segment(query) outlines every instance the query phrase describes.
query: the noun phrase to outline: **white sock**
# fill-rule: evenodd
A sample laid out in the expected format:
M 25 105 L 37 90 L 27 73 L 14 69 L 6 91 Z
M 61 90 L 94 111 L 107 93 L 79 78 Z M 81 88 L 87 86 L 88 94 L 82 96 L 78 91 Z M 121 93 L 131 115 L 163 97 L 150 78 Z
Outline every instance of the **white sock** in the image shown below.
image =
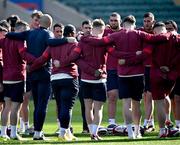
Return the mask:
M 92 133 L 93 135 L 97 135 L 98 130 L 99 126 L 100 125 L 93 124 L 92 127 L 93 125 L 93 129 Z
M 23 119 L 22 118 L 21 116 L 20 119 L 20 128 L 23 132 L 25 128 Z
M 63 128 L 60 128 L 59 136 L 63 137 L 66 132 L 67 129 Z
M 29 120 L 28 122 L 24 122 L 24 125 L 26 131 L 29 127 Z
M 108 119 L 109 124 L 116 124 L 115 121 L 115 119 L 113 117 L 112 119 Z
M 6 130 L 7 132 L 7 126 L 1 126 L 1 136 L 3 136 L 7 135 Z
M 149 125 L 152 125 L 154 127 L 155 126 L 154 123 L 154 119 L 150 119 L 149 121 Z
M 160 135 L 166 133 L 166 129 L 164 128 L 160 128 Z
M 134 130 L 135 137 L 136 136 L 140 134 L 140 126 L 138 125 L 134 125 L 135 129 Z
M 170 114 L 166 114 L 166 120 L 169 120 L 170 122 Z
M 41 137 L 42 133 L 41 131 L 35 131 L 34 134 L 34 136 L 38 138 Z
M 180 128 L 180 120 L 175 120 L 176 126 Z
M 60 122 L 58 118 L 57 121 L 58 129 L 60 129 Z
M 17 126 L 11 125 L 11 130 L 10 137 L 13 138 L 17 136 Z
M 126 125 L 127 127 L 128 135 L 129 137 L 133 136 L 134 133 L 132 129 L 132 124 L 128 124 Z
M 66 131 L 67 134 L 70 135 L 72 134 L 70 129 L 69 127 Z
M 144 123 L 143 126 L 147 126 L 149 121 L 148 119 L 144 119 Z
M 93 132 L 93 124 L 88 124 L 88 126 L 90 134 L 94 133 Z

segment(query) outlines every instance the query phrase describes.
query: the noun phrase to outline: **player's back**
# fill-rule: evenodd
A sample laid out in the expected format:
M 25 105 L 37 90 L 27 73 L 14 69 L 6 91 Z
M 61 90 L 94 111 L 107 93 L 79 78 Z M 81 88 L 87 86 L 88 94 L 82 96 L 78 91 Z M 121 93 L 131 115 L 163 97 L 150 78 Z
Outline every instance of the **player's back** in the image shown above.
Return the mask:
M 54 62 L 56 62 L 56 60 L 60 61 L 60 63 L 64 61 L 65 58 L 69 56 L 71 52 L 77 45 L 77 43 L 68 43 L 54 47 L 49 47 L 49 52 L 51 56 L 52 60 L 52 74 L 61 73 L 67 73 L 73 76 L 77 76 L 77 65 L 74 64 L 76 63 L 71 63 L 65 65 L 67 66 L 59 67 L 55 67 Z
M 114 33 L 110 36 L 110 39 L 113 39 L 113 41 L 117 49 L 117 50 L 127 52 L 135 52 L 139 50 L 142 50 L 142 44 L 143 42 L 139 34 L 138 35 L 139 31 L 135 30 L 127 30 L 123 29 L 118 32 Z
M 24 47 L 24 41 L 10 40 L 12 39 L 6 38 L 1 40 L 3 41 L 2 53 L 3 51 L 3 80 L 24 80 L 25 72 L 25 62 L 21 57 L 19 53 L 20 49 L 20 48 Z

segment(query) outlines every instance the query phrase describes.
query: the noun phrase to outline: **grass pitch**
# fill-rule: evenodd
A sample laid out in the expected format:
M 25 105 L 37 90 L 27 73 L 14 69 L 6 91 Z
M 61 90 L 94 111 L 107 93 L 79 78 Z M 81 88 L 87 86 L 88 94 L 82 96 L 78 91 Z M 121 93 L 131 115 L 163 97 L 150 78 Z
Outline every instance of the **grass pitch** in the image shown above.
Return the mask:
M 78 100 L 76 102 L 74 106 L 73 113 L 72 125 L 73 127 L 75 136 L 78 137 L 79 140 L 75 142 L 62 142 L 58 141 L 57 136 L 55 133 L 56 129 L 57 130 L 55 102 L 56 101 L 52 100 L 49 102 L 48 109 L 46 119 L 43 130 L 44 130 L 45 136 L 49 139 L 46 141 L 34 141 L 32 140 L 32 136 L 24 136 L 22 137 L 26 140 L 22 141 L 16 141 L 12 140 L 8 141 L 4 141 L 0 140 L 0 145 L 3 144 L 34 144 L 38 145 L 47 144 L 45 145 L 52 144 L 69 144 L 88 145 L 92 144 L 101 145 L 137 145 L 180 145 L 180 137 L 169 138 L 163 139 L 158 139 L 158 136 L 157 138 L 158 133 L 157 122 L 155 122 L 156 126 L 156 130 L 154 132 L 143 135 L 145 136 L 141 139 L 135 140 L 130 140 L 125 136 L 103 136 L 103 141 L 95 142 L 91 141 L 89 135 L 87 135 L 81 134 L 82 130 L 82 120 L 81 115 L 80 104 Z M 118 121 L 118 124 L 123 124 L 122 109 L 122 104 L 120 100 L 118 103 L 117 116 L 116 120 Z M 107 104 L 105 104 L 104 109 L 104 114 L 102 124 L 103 126 L 107 126 Z M 31 100 L 30 107 L 30 123 L 32 123 L 33 106 L 33 102 Z M 143 107 L 143 103 L 142 105 L 142 113 L 144 117 Z

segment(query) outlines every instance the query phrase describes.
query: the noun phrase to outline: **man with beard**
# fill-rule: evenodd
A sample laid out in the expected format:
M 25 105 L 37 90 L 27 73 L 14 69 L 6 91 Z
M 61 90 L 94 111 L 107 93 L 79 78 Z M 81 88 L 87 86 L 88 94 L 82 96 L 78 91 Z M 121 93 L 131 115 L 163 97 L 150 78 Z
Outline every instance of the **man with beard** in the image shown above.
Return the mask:
M 118 105 L 116 105 L 118 97 L 118 83 L 117 66 L 117 58 L 114 57 L 110 54 L 108 54 L 107 59 L 107 86 L 108 104 L 108 124 L 109 122 L 108 128 L 107 126 L 108 131 L 112 131 L 113 128 L 116 123 L 115 121 L 116 107 Z M 109 22 L 110 28 L 106 28 L 104 32 L 103 36 L 107 36 L 111 34 L 120 30 L 121 28 L 120 23 L 121 25 L 121 17 L 118 13 L 114 12 L 110 15 Z
M 144 74 L 145 78 L 144 95 L 144 102 L 145 116 L 144 123 L 143 125 L 147 132 L 148 131 L 153 131 L 154 129 L 154 122 L 153 115 L 154 107 L 154 103 L 152 99 L 152 96 L 150 86 L 150 75 L 151 61 L 151 56 L 147 56 L 144 62 L 145 69 Z M 144 14 L 143 23 L 143 27 L 142 27 L 138 30 L 144 31 L 148 33 L 153 34 L 153 26 L 155 22 L 154 14 L 150 12 Z M 145 43 L 143 45 L 144 48 L 148 46 L 147 45 L 149 44 Z

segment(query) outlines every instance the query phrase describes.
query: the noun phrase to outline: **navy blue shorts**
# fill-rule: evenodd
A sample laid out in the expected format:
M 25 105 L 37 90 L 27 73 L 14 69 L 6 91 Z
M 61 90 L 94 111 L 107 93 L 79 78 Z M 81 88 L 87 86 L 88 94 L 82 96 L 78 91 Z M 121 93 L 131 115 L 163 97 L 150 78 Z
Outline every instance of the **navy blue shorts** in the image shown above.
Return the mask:
M 144 75 L 145 81 L 144 91 L 147 92 L 147 91 L 151 92 L 150 83 L 150 68 L 152 67 L 145 67 L 145 72 L 144 73 L 145 77 Z
M 133 77 L 119 77 L 119 97 L 120 99 L 131 98 L 134 100 L 139 101 L 142 99 L 142 95 L 144 87 L 144 82 L 143 84 L 144 77 L 142 76 L 137 76 Z
M 174 89 L 174 93 L 175 95 L 179 95 L 180 97 L 180 76 L 176 81 L 175 88 Z
M 84 82 L 82 81 L 81 83 L 82 95 L 84 99 L 91 99 L 97 101 L 105 102 L 107 97 L 107 92 L 106 94 L 107 89 L 106 87 L 106 83 L 90 83 Z
M 2 92 L 0 92 L 0 102 L 4 102 L 4 91 Z
M 19 82 L 21 83 L 11 84 L 4 84 L 4 96 L 10 98 L 12 102 L 16 102 L 21 103 L 23 102 L 24 86 L 24 82 Z
M 30 75 L 27 74 L 26 83 L 26 92 L 27 92 L 31 91 L 32 87 L 31 86 Z
M 78 79 L 60 79 L 58 80 L 54 80 L 50 83 L 52 84 L 52 89 L 56 100 L 60 98 L 63 100 L 64 98 L 64 100 L 68 100 L 69 97 L 70 100 L 69 101 L 73 99 L 74 101 L 76 97 L 77 97 L 79 89 L 79 84 Z
M 107 70 L 107 91 L 113 90 L 114 89 L 118 89 L 119 88 L 118 85 L 118 79 L 117 70 Z
M 58 111 L 60 114 L 60 116 L 62 112 L 66 112 L 67 111 L 63 111 L 67 109 L 67 110 L 72 109 L 73 106 L 75 102 L 75 100 L 77 97 L 79 89 L 79 86 L 78 79 L 60 79 L 58 80 L 54 80 L 51 82 L 52 86 L 52 88 L 56 101 L 58 109 Z M 65 107 L 66 105 L 66 108 L 62 108 L 63 106 Z
M 169 97 L 170 99 L 174 99 L 175 91 L 174 92 L 175 86 L 171 92 L 170 91 Z

